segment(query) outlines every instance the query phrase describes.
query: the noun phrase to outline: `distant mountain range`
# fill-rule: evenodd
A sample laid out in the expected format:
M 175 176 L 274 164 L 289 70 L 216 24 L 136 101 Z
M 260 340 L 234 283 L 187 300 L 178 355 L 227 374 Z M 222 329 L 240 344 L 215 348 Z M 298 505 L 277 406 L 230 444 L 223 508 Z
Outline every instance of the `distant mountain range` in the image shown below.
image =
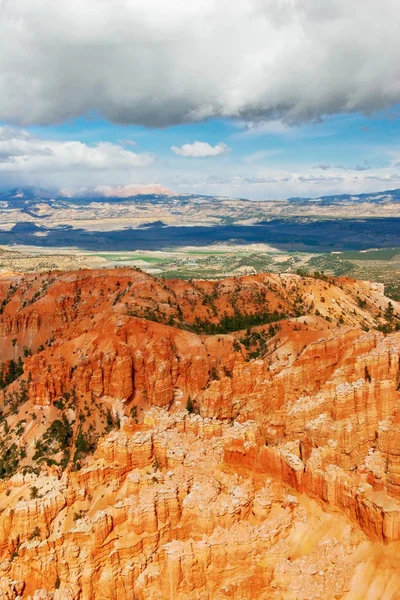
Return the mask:
M 74 246 L 86 249 L 123 249 L 172 247 L 186 245 L 207 245 L 217 243 L 265 243 L 284 248 L 319 250 L 386 247 L 400 246 L 400 190 L 358 195 L 343 195 L 314 198 L 292 198 L 285 200 L 252 201 L 244 199 L 186 194 L 175 194 L 168 189 L 158 185 L 144 186 L 132 185 L 113 188 L 103 187 L 81 191 L 75 197 L 65 190 L 54 191 L 37 188 L 17 188 L 0 194 L 0 245 L 21 244 L 39 246 Z
M 400 189 L 393 190 L 388 190 L 380 192 L 357 194 L 344 194 L 338 195 L 322 196 L 315 198 L 294 197 L 288 199 L 288 202 L 301 204 L 308 203 L 317 203 L 326 205 L 343 204 L 356 204 L 368 202 L 378 204 L 396 203 L 400 202 Z
M 35 187 L 21 187 L 0 192 L 0 201 L 6 201 L 14 206 L 33 202 L 58 200 L 71 201 L 75 203 L 80 200 L 84 203 L 88 201 L 105 201 L 110 202 L 132 200 L 139 198 L 145 198 L 149 203 L 153 197 L 156 204 L 162 198 L 173 198 L 185 200 L 192 198 L 203 198 L 207 200 L 223 200 L 227 198 L 209 196 L 205 195 L 176 193 L 158 184 L 132 184 L 114 187 L 106 186 L 98 186 L 92 189 L 84 189 L 77 191 L 73 191 L 66 189 L 54 190 Z M 269 203 L 286 203 L 299 206 L 310 205 L 326 206 L 343 205 L 354 205 L 362 203 L 381 204 L 391 204 L 400 202 L 400 189 L 378 192 L 358 194 L 346 194 L 323 196 L 313 198 L 307 197 L 294 197 L 283 200 L 254 201 L 241 198 L 236 200 L 240 202 L 251 202 L 256 204 Z
M 19 188 L 5 192 L 0 197 L 0 246 L 25 245 L 39 247 L 73 247 L 91 251 L 110 250 L 160 249 L 187 246 L 207 246 L 219 243 L 228 244 L 268 244 L 284 250 L 322 252 L 334 250 L 400 247 L 400 190 L 358 195 L 342 195 L 317 198 L 291 198 L 287 200 L 263 201 L 174 193 L 160 186 L 149 186 L 122 186 L 114 188 L 99 187 L 72 197 L 65 189 L 57 192 L 35 188 Z
M 113 187 L 107 186 L 98 186 L 92 189 L 82 189 L 78 191 L 72 191 L 64 188 L 59 190 L 33 187 L 20 187 L 5 191 L 0 191 L 0 200 L 15 200 L 19 201 L 23 200 L 30 201 L 61 199 L 91 199 L 95 198 L 100 199 L 117 198 L 121 199 L 134 198 L 140 196 L 164 196 L 169 197 L 175 195 L 169 189 L 158 184 L 140 185 L 131 184 L 129 185 Z

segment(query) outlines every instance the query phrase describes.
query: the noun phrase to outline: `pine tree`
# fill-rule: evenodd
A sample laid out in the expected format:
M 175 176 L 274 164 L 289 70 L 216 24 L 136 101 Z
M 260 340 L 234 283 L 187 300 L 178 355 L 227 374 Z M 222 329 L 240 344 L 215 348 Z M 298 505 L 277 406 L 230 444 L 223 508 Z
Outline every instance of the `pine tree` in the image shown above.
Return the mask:
M 186 408 L 189 413 L 193 413 L 194 409 L 193 402 L 190 395 L 189 394 L 187 401 Z

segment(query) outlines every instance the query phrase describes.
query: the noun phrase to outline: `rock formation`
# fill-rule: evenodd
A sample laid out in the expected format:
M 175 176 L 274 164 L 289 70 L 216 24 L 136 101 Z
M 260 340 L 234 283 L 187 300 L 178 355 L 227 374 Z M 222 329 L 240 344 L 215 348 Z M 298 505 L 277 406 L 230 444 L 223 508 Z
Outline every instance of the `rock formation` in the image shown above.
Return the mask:
M 0 599 L 194 600 L 203 599 L 394 599 L 399 597 L 400 485 L 400 360 L 399 305 L 385 297 L 379 285 L 342 278 L 302 278 L 296 275 L 261 275 L 214 282 L 163 281 L 136 270 L 115 270 L 4 276 L 0 281 L 1 420 L 0 425 Z

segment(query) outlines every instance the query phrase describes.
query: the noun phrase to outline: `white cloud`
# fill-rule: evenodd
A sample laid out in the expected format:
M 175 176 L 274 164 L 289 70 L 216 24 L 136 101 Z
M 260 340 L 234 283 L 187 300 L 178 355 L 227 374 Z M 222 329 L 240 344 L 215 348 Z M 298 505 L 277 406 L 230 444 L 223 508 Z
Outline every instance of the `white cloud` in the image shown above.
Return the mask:
M 399 181 L 400 179 L 400 173 L 393 173 L 390 175 L 370 175 L 365 177 L 365 181 L 375 181 L 384 182 L 388 184 L 393 184 L 394 181 Z
M 313 183 L 313 184 L 317 183 L 317 184 L 329 182 L 340 182 L 344 181 L 344 177 L 342 176 L 321 176 L 305 175 L 301 175 L 296 179 L 300 183 Z
M 212 146 L 205 142 L 196 141 L 191 144 L 185 144 L 180 147 L 172 146 L 171 149 L 175 154 L 185 157 L 197 158 L 201 158 L 214 157 L 226 154 L 231 150 L 225 143 L 221 142 L 214 146 Z
M 122 146 L 106 142 L 100 142 L 94 145 L 88 145 L 79 141 L 69 141 L 45 140 L 34 136 L 26 131 L 9 127 L 0 127 L 0 173 L 11 173 L 16 172 L 22 175 L 26 173 L 34 173 L 41 171 L 48 173 L 56 172 L 77 171 L 110 171 L 135 169 L 151 165 L 154 161 L 154 156 L 146 153 L 139 154 L 126 150 Z
M 260 119 L 290 123 L 311 120 L 339 112 L 370 111 L 400 102 L 400 37 L 398 33 L 400 3 L 393 0 L 235 0 L 145 0 L 11 0 L 0 4 L 0 120 L 21 124 L 53 124 L 90 111 L 100 112 L 105 118 L 114 122 L 162 126 L 215 117 L 231 117 L 253 121 Z
M 251 121 L 237 124 L 242 127 L 243 131 L 238 135 L 243 136 L 250 136 L 273 135 L 284 135 L 293 134 L 293 129 L 289 127 L 283 122 L 280 120 L 273 120 L 269 121 L 259 121 L 255 122 Z
M 356 170 L 350 170 L 338 171 L 331 175 L 316 175 L 312 165 L 303 165 L 302 171 L 272 167 L 263 167 L 253 164 L 251 169 L 246 169 L 246 173 L 240 173 L 240 165 L 232 165 L 222 174 L 208 174 L 206 170 L 200 174 L 188 176 L 181 174 L 176 176 L 174 181 L 169 183 L 170 187 L 176 191 L 200 193 L 221 196 L 239 197 L 262 200 L 275 199 L 282 199 L 290 197 L 316 197 L 324 195 L 355 194 L 381 191 L 398 187 L 400 178 L 400 174 L 392 168 L 377 168 L 362 174 Z
M 282 153 L 284 149 L 273 149 L 275 150 L 271 150 L 259 151 L 246 156 L 244 159 L 244 163 L 247 164 L 251 164 L 256 163 L 262 161 L 264 161 L 270 157 L 275 156 Z
M 370 169 L 371 168 L 367 163 L 361 164 L 357 164 L 356 166 L 352 167 L 340 165 L 336 165 L 327 163 L 322 163 L 320 164 L 315 166 L 312 168 L 326 171 L 328 170 L 335 169 L 357 171 L 365 171 Z
M 135 146 L 137 145 L 136 141 L 129 139 L 120 139 L 122 140 L 118 140 L 118 143 L 122 145 Z

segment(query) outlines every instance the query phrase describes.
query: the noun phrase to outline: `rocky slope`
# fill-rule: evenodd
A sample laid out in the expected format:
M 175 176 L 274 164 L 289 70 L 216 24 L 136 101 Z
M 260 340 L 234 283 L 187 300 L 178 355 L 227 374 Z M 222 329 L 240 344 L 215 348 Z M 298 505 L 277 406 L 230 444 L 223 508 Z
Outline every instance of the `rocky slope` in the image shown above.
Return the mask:
M 4 277 L 5 273 L 22 272 L 39 272 L 46 271 L 50 269 L 66 270 L 70 270 L 82 268 L 101 268 L 109 265 L 106 260 L 96 256 L 75 252 L 70 252 L 66 253 L 50 251 L 37 253 L 17 251 L 13 249 L 8 249 L 0 247 L 0 271 Z
M 0 598 L 71 599 L 224 599 L 398 598 L 400 578 L 397 567 L 400 548 L 400 319 L 399 305 L 385 297 L 381 285 L 340 278 L 259 275 L 214 282 L 164 281 L 134 269 L 3 276 L 0 280 L 1 421 L 0 426 Z

